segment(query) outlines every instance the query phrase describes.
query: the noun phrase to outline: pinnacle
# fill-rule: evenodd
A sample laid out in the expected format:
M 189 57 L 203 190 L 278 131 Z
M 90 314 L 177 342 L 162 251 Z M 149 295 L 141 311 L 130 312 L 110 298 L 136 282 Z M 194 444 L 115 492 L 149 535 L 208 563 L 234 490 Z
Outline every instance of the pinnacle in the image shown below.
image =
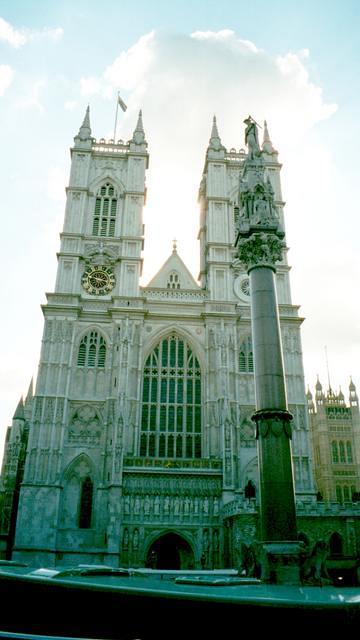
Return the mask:
M 140 110 L 139 113 L 137 123 L 133 134 L 132 141 L 136 144 L 141 144 L 145 143 L 145 134 L 142 117 L 142 110 Z
M 16 419 L 20 419 L 24 420 L 25 418 L 24 409 L 23 398 L 21 397 L 18 404 L 13 417 L 14 421 Z
M 82 140 L 86 140 L 90 138 L 91 136 L 90 115 L 90 111 L 89 104 L 86 109 L 86 110 L 83 122 L 79 130 L 78 137 Z
M 265 119 L 264 124 L 264 133 L 262 146 L 262 150 L 266 153 L 271 154 L 276 153 L 271 141 L 267 125 L 267 121 Z
M 143 133 L 144 133 L 144 130 L 142 118 L 142 110 L 140 109 L 138 117 L 138 119 L 135 131 L 139 131 Z
M 31 400 L 32 400 L 33 396 L 33 378 L 31 378 L 31 379 L 28 390 L 26 397 L 25 403 Z
M 218 150 L 222 148 L 223 148 L 219 134 L 217 126 L 216 116 L 214 114 L 213 119 L 211 134 L 209 142 L 209 148 L 211 149 Z

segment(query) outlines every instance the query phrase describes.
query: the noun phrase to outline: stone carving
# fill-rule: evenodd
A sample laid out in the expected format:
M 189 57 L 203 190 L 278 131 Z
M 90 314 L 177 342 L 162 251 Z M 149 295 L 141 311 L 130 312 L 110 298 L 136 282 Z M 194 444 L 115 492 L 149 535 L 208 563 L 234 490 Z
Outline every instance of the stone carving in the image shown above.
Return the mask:
M 155 477 L 145 474 L 127 475 L 124 479 L 124 494 L 130 494 L 140 496 L 163 495 L 175 497 L 200 497 L 220 495 L 221 491 L 221 483 L 219 478 L 204 478 L 184 477 L 180 475 L 173 475 L 170 477 L 164 475 Z
M 68 431 L 68 443 L 75 445 L 81 444 L 82 445 L 99 445 L 101 434 L 100 425 L 100 421 L 96 411 L 91 405 L 83 405 L 76 411 L 71 421 Z
M 36 397 L 35 402 L 35 412 L 34 417 L 35 421 L 39 421 L 41 420 L 42 412 L 43 398 L 41 397 Z
M 271 433 L 276 437 L 280 437 L 284 433 L 290 440 L 292 436 L 292 428 L 290 422 L 292 418 L 291 414 L 286 411 L 279 411 L 262 411 L 255 414 L 256 426 L 256 438 L 260 437 L 265 438 Z
M 203 511 L 206 517 L 207 516 L 209 515 L 209 500 L 206 496 L 203 502 Z
M 127 494 L 124 499 L 124 511 L 125 515 L 129 515 L 130 513 L 130 498 Z
M 47 398 L 45 402 L 44 420 L 47 422 L 52 422 L 54 414 L 55 400 L 55 398 Z
M 160 497 L 158 496 L 156 496 L 154 502 L 154 513 L 156 516 L 160 515 Z
M 133 533 L 133 537 L 132 544 L 134 550 L 136 550 L 138 549 L 139 541 L 139 533 L 138 529 L 135 529 Z
M 326 564 L 329 554 L 329 547 L 325 540 L 320 539 L 315 544 L 311 551 L 305 547 L 302 549 L 301 560 L 301 568 L 300 573 L 302 581 L 308 584 L 314 584 L 318 585 L 331 584 L 332 581 L 329 575 Z
M 247 447 L 255 447 L 255 426 L 253 421 L 251 420 L 250 415 L 246 415 L 243 419 L 240 426 L 240 431 L 241 445 Z
M 128 548 L 129 544 L 129 533 L 127 528 L 125 528 L 123 536 L 123 548 L 126 549 Z
M 267 234 L 263 232 L 253 234 L 247 238 L 241 238 L 238 243 L 238 256 L 241 262 L 243 262 L 249 272 L 250 268 L 265 266 L 275 268 L 275 263 L 282 260 L 282 256 L 285 245 L 284 241 L 274 234 Z
M 148 495 L 146 495 L 144 501 L 144 513 L 145 515 L 149 515 L 151 509 L 151 505 L 150 500 Z
M 64 398 L 58 398 L 57 401 L 56 413 L 56 417 L 55 418 L 56 422 L 61 422 L 63 417 L 64 408 L 64 404 L 65 404 Z
M 245 134 L 245 143 L 248 147 L 248 159 L 251 160 L 259 157 L 261 154 L 258 138 L 257 123 L 249 116 L 243 121 L 246 125 Z

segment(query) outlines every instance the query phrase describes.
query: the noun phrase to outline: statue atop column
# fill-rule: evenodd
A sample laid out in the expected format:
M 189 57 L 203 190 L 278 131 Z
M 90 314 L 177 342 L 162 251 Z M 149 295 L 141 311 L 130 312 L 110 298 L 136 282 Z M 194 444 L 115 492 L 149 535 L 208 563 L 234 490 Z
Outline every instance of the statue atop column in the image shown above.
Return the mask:
M 246 125 L 245 134 L 245 143 L 248 147 L 248 159 L 251 160 L 261 157 L 261 152 L 258 139 L 258 126 L 254 119 L 250 115 L 243 121 Z

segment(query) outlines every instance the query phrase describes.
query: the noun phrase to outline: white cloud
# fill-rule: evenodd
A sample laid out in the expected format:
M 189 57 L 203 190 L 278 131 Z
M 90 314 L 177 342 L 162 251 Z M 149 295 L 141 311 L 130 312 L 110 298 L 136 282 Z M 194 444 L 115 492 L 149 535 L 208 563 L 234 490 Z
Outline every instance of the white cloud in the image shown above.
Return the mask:
M 57 43 L 62 37 L 64 32 L 61 27 L 53 28 L 45 27 L 39 31 L 35 30 L 31 30 L 23 28 L 19 30 L 15 29 L 12 25 L 2 18 L 0 16 L 0 41 L 6 42 L 16 48 L 20 47 L 26 44 L 27 42 L 41 38 L 45 38 Z
M 16 105 L 18 108 L 25 109 L 35 109 L 42 113 L 44 111 L 44 107 L 40 99 L 40 95 L 43 88 L 47 85 L 47 81 L 43 79 L 39 79 L 33 84 L 27 95 L 19 100 Z
M 10 85 L 13 79 L 14 73 L 13 69 L 8 65 L 0 65 L 0 96 L 3 95 Z
M 78 103 L 77 101 L 73 100 L 69 100 L 64 103 L 64 108 L 69 111 L 73 111 L 77 107 Z
M 23 32 L 15 29 L 6 21 L 0 17 L 0 41 L 6 42 L 12 46 L 16 48 L 20 47 L 26 43 L 27 39 Z
M 80 82 L 81 90 L 81 94 L 84 96 L 90 96 L 95 94 L 100 93 L 103 84 L 100 78 L 92 76 L 88 76 L 90 77 L 85 77 L 81 78 Z
M 126 52 L 122 52 L 108 68 L 104 71 L 104 79 L 109 83 L 116 88 L 122 88 L 126 90 L 130 90 L 135 88 L 139 82 L 143 82 L 151 68 L 157 61 L 157 48 L 158 42 L 153 31 L 139 38 L 136 44 L 129 48 Z M 158 52 L 161 56 L 161 51 Z

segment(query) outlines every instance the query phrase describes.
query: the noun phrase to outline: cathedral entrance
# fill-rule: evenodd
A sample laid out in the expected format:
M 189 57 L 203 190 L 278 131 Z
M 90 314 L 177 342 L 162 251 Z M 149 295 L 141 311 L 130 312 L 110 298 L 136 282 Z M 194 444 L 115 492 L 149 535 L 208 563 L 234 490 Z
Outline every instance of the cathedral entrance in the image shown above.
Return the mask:
M 178 534 L 173 533 L 169 533 L 160 537 L 150 546 L 146 560 L 146 566 L 150 568 L 159 569 L 194 569 L 195 565 L 193 552 L 188 542 Z

